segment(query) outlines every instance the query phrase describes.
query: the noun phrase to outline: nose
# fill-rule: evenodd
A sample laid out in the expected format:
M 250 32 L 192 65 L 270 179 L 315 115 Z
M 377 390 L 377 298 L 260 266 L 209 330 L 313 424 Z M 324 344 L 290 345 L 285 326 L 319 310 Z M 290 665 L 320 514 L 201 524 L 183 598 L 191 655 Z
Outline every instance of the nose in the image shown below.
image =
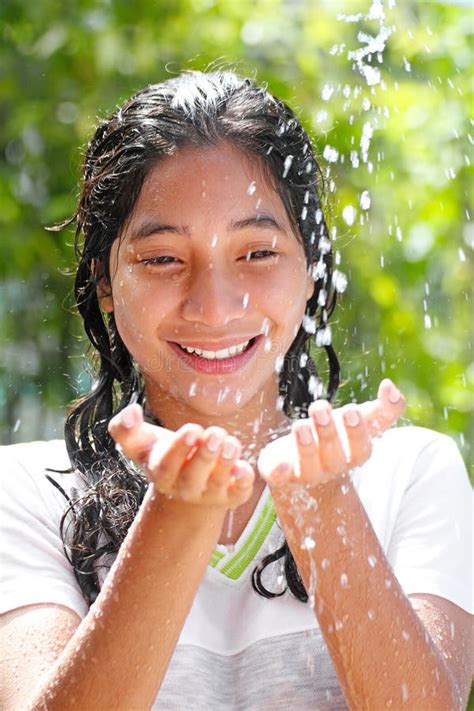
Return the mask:
M 241 318 L 245 315 L 248 298 L 241 291 L 229 276 L 210 265 L 207 269 L 200 270 L 191 278 L 182 309 L 182 315 L 185 320 L 203 324 L 213 327 L 220 327 L 226 325 L 233 320 Z

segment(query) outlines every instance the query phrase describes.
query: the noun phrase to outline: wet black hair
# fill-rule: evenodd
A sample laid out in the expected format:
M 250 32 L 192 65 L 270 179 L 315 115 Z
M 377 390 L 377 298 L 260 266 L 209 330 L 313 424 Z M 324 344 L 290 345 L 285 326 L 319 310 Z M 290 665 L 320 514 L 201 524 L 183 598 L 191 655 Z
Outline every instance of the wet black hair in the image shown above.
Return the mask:
M 98 284 L 109 279 L 109 252 L 132 212 L 146 176 L 162 157 L 172 155 L 181 147 L 217 145 L 225 141 L 259 159 L 282 200 L 290 220 L 304 247 L 308 267 L 312 272 L 316 288 L 306 305 L 305 319 L 286 354 L 280 374 L 280 391 L 284 412 L 291 417 L 305 417 L 310 403 L 318 397 L 333 398 L 339 383 L 339 363 L 330 341 L 328 320 L 336 304 L 331 243 L 322 207 L 324 180 L 305 130 L 289 106 L 252 81 L 229 71 L 203 73 L 192 71 L 140 90 L 98 126 L 85 154 L 81 190 L 75 215 L 56 229 L 75 223 L 75 247 L 78 260 L 74 296 L 96 359 L 96 377 L 91 391 L 72 405 L 65 422 L 65 439 L 72 467 L 84 480 L 84 490 L 69 504 L 60 525 L 65 549 L 85 598 L 92 603 L 99 591 L 97 572 L 103 558 L 117 552 L 142 502 L 148 482 L 145 476 L 119 453 L 107 429 L 110 419 L 132 401 L 144 402 L 144 389 L 141 374 L 119 335 L 113 313 L 103 313 L 98 300 Z M 282 558 L 288 589 L 300 600 L 307 601 L 307 594 L 286 541 L 281 548 L 265 558 L 253 574 L 253 588 L 260 594 L 270 598 L 283 593 L 267 590 L 262 581 L 262 570 Z M 315 342 L 324 348 L 329 362 L 328 385 L 323 388 L 312 355 Z

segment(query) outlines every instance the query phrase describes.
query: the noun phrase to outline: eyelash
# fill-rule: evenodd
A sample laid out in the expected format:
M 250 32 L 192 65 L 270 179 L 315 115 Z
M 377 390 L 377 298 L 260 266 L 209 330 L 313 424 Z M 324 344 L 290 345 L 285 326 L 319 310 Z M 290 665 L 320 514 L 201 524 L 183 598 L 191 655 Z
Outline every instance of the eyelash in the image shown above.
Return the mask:
M 240 258 L 241 260 L 248 261 L 261 261 L 278 256 L 278 254 L 271 250 L 262 249 L 258 250 L 249 251 L 245 256 Z M 178 263 L 177 258 L 167 255 L 152 257 L 141 260 L 141 264 L 146 265 L 152 265 L 157 264 L 166 266 L 167 265 L 172 265 Z M 251 260 L 252 255 L 264 255 L 253 258 L 255 260 Z
M 162 264 L 160 265 L 175 264 L 177 261 L 166 261 L 169 260 L 176 260 L 176 258 L 169 255 L 160 256 L 147 258 L 141 260 L 141 264 L 145 265 Z
M 272 250 L 264 249 L 261 249 L 257 250 L 249 251 L 244 258 L 246 261 L 250 261 L 249 256 L 250 255 L 262 254 L 265 256 L 257 257 L 257 261 L 263 260 L 264 259 L 273 258 L 277 256 L 278 256 L 276 252 Z

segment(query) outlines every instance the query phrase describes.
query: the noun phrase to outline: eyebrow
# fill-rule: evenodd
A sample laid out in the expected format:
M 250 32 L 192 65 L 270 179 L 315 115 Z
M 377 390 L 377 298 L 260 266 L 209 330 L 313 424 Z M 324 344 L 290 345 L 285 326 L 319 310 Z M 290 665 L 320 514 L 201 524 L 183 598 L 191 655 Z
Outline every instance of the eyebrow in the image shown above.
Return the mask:
M 130 243 L 153 235 L 167 233 L 172 233 L 187 236 L 190 234 L 191 230 L 189 226 L 185 225 L 180 226 L 172 225 L 151 220 L 146 222 L 131 233 L 130 238 Z M 269 229 L 276 230 L 285 236 L 286 233 L 273 216 L 265 214 L 258 214 L 238 220 L 232 220 L 229 225 L 231 231 L 243 230 L 249 227 L 268 230 Z
M 286 234 L 278 222 L 271 215 L 263 214 L 259 214 L 240 220 L 231 221 L 230 228 L 233 230 L 245 229 L 249 227 L 256 227 L 262 229 L 273 229 L 285 234 Z

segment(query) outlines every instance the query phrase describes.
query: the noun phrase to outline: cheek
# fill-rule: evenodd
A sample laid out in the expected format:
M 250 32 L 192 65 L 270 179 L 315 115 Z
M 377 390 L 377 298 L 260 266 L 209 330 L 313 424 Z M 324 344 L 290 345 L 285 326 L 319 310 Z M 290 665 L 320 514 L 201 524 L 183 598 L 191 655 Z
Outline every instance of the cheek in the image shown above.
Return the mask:
M 278 316 L 277 320 L 294 318 L 300 316 L 302 320 L 307 299 L 307 275 L 306 268 L 298 263 L 289 269 L 286 265 L 282 264 L 281 268 L 262 273 L 258 281 L 257 290 L 260 299 L 264 299 L 267 305 L 274 314 Z
M 128 274 L 122 278 L 119 274 L 114 281 L 112 287 L 114 306 L 114 316 L 122 339 L 127 342 L 135 342 L 144 338 L 149 338 L 156 330 L 163 319 L 172 308 L 172 301 L 170 292 L 159 288 L 148 282 L 144 282 Z

